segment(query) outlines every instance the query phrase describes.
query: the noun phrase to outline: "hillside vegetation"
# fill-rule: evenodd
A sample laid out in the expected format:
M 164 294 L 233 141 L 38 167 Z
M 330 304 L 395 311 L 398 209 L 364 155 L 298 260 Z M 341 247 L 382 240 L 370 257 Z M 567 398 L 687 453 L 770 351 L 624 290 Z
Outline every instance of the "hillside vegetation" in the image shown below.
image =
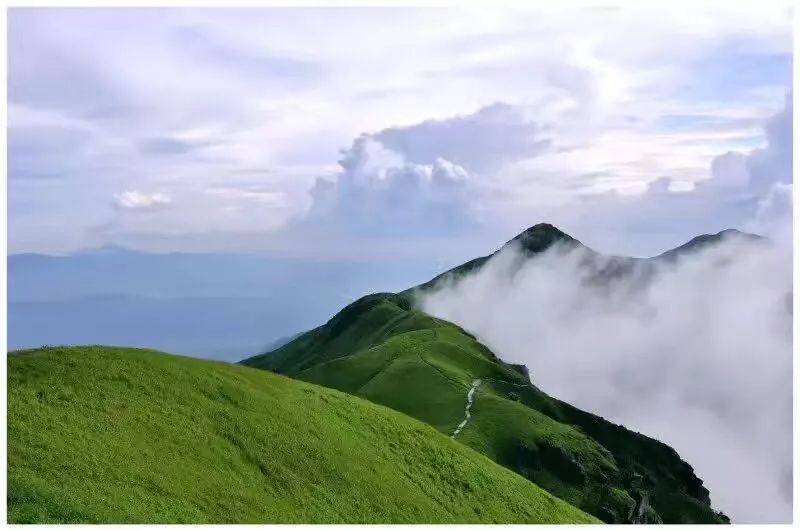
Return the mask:
M 10 352 L 8 360 L 8 521 L 12 523 L 380 523 L 508 522 L 527 523 L 596 522 L 592 517 L 419 421 L 354 396 L 250 368 L 176 356 L 148 350 L 92 346 Z
M 479 380 L 468 423 L 455 439 L 476 450 L 572 504 L 608 522 L 724 523 L 728 517 L 711 509 L 709 493 L 691 467 L 669 446 L 566 404 L 543 393 L 530 380 L 525 367 L 506 364 L 468 332 L 451 323 L 423 313 L 413 306 L 413 292 L 431 287 L 444 278 L 462 275 L 482 267 L 489 257 L 476 259 L 445 273 L 423 285 L 398 294 L 384 293 L 365 296 L 346 307 L 326 323 L 272 352 L 241 361 L 245 365 L 262 368 L 351 393 L 395 409 L 427 423 L 449 436 L 465 418 L 465 405 L 469 389 Z M 580 244 L 548 224 L 535 226 L 513 240 L 527 255 L 533 255 L 558 242 L 571 245 Z M 625 272 L 626 258 L 606 261 L 597 278 L 609 278 Z

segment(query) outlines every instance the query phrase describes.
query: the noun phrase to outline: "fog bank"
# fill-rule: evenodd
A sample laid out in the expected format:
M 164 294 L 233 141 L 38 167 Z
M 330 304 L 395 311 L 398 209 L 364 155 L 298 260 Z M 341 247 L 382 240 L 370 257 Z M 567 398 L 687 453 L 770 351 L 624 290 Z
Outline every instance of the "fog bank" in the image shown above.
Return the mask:
M 684 254 L 676 262 L 635 261 L 630 274 L 612 281 L 595 282 L 585 260 L 602 259 L 586 248 L 553 248 L 529 261 L 513 248 L 505 248 L 476 273 L 445 285 L 421 297 L 419 303 L 426 312 L 464 326 L 506 361 L 528 365 L 533 382 L 551 395 L 670 444 L 692 465 L 711 492 L 712 505 L 728 514 L 735 522 L 791 522 L 792 424 L 792 263 L 790 246 L 747 242 L 731 236 L 718 244 Z

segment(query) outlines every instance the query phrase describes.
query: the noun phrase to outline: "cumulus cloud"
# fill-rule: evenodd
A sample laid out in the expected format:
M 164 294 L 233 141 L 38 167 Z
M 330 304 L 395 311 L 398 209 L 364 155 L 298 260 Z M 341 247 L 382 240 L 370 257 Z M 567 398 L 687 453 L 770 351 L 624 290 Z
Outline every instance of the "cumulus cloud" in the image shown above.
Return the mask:
M 674 178 L 663 176 L 650 181 L 640 194 L 623 194 L 614 189 L 600 193 L 570 193 L 560 201 L 540 202 L 528 207 L 526 217 L 516 230 L 530 226 L 530 211 L 538 218 L 559 224 L 595 246 L 614 252 L 642 256 L 653 255 L 701 233 L 715 233 L 732 227 L 774 237 L 783 237 L 791 228 L 792 144 L 793 108 L 791 94 L 786 97 L 784 107 L 767 119 L 764 126 L 765 146 L 747 151 L 731 151 L 712 157 L 707 178 L 698 181 L 688 189 L 673 189 Z M 680 154 L 680 148 L 675 147 L 676 154 Z
M 768 233 L 775 237 L 789 240 L 791 238 L 793 201 L 793 185 L 780 182 L 776 182 L 767 194 L 759 203 L 754 217 L 747 225 L 747 229 L 760 233 Z
M 73 232 L 71 240 L 95 244 L 88 227 L 106 222 L 120 211 L 96 208 L 98 199 L 126 189 L 169 189 L 182 204 L 200 188 L 228 186 L 231 179 L 247 181 L 235 186 L 266 185 L 289 196 L 279 219 L 271 208 L 267 224 L 254 226 L 255 209 L 235 218 L 226 216 L 230 203 L 224 195 L 187 209 L 179 231 L 219 240 L 205 228 L 209 213 L 249 239 L 248 248 L 267 246 L 271 230 L 305 211 L 316 177 L 336 172 L 337 150 L 365 131 L 379 131 L 368 136 L 412 165 L 434 166 L 440 158 L 480 178 L 468 204 L 481 206 L 484 223 L 495 225 L 511 211 L 523 223 L 495 230 L 501 233 L 527 226 L 550 204 L 551 194 L 542 191 L 543 170 L 518 171 L 518 181 L 496 174 L 523 161 L 548 159 L 552 179 L 575 192 L 577 175 L 604 175 L 585 184 L 596 187 L 642 186 L 662 175 L 684 185 L 706 174 L 710 154 L 738 149 L 753 132 L 740 123 L 757 119 L 779 100 L 791 76 L 791 21 L 783 8 L 691 10 L 685 12 L 640 10 L 525 10 L 487 15 L 469 10 L 448 10 L 445 25 L 439 10 L 339 10 L 326 14 L 326 24 L 305 10 L 14 10 L 9 13 L 9 99 L 15 110 L 9 114 L 10 209 L 37 212 L 16 221 L 22 230 L 8 234 L 13 251 L 41 250 L 64 241 L 63 231 L 54 237 L 42 227 L 57 225 Z M 176 208 L 159 210 L 163 222 L 149 240 L 159 246 L 179 228 L 169 221 Z M 32 126 L 18 110 L 51 114 L 54 119 Z M 714 118 L 726 126 L 710 128 L 696 117 Z M 67 175 L 71 184 L 40 183 Z M 122 234 L 109 231 L 104 236 L 119 244 Z M 36 233 L 37 245 L 21 233 Z
M 146 193 L 138 191 L 126 191 L 114 196 L 114 203 L 117 208 L 128 210 L 149 210 L 164 207 L 172 204 L 172 198 L 167 194 L 158 192 L 152 193 Z
M 548 176 L 531 169 L 525 178 L 533 187 L 521 183 L 500 168 L 512 167 L 518 162 L 553 155 L 553 147 L 543 132 L 553 128 L 541 127 L 526 118 L 528 109 L 520 105 L 495 104 L 468 114 L 360 135 L 342 155 L 337 173 L 317 180 L 309 192 L 310 208 L 278 236 L 331 239 L 386 238 L 396 245 L 398 238 L 445 238 L 474 235 L 473 240 L 494 242 L 529 226 L 533 219 L 544 219 L 564 226 L 581 237 L 610 250 L 642 256 L 658 253 L 698 234 L 740 228 L 773 235 L 791 216 L 778 216 L 775 210 L 782 206 L 784 213 L 791 212 L 785 186 L 791 182 L 791 98 L 786 98 L 786 106 L 765 122 L 765 146 L 746 152 L 727 152 L 713 158 L 707 171 L 711 176 L 688 187 L 677 186 L 674 178 L 664 175 L 648 182 L 640 194 L 624 194 L 615 189 L 600 193 L 583 193 L 581 186 L 604 180 L 604 173 L 598 171 L 576 180 L 569 172 Z
M 698 188 L 703 191 L 745 190 L 758 199 L 765 197 L 776 183 L 791 183 L 792 177 L 793 108 L 791 91 L 786 95 L 784 107 L 766 120 L 763 127 L 766 143 L 765 147 L 754 149 L 748 153 L 729 152 L 716 157 L 712 160 L 710 178 L 698 184 Z
M 555 248 L 527 262 L 511 247 L 496 255 L 479 272 L 424 296 L 419 302 L 426 312 L 453 321 L 474 333 L 504 360 L 528 365 L 533 383 L 552 395 L 670 444 L 691 464 L 710 489 L 712 502 L 739 522 L 790 522 L 792 511 L 791 480 L 792 466 L 792 266 L 791 247 L 729 239 L 715 246 L 687 254 L 674 263 L 661 262 L 654 268 L 639 261 L 629 277 L 598 285 L 583 264 L 590 250 Z
M 792 92 L 790 91 L 786 96 L 784 108 L 768 120 L 765 125 L 765 131 L 767 142 L 766 147 L 752 151 L 746 159 L 748 173 L 750 177 L 749 185 L 756 192 L 762 194 L 778 182 L 791 183 L 793 175 L 793 107 Z
M 775 238 L 791 237 L 792 214 L 793 166 L 793 115 L 792 92 L 788 92 L 784 108 L 768 119 L 765 125 L 766 145 L 747 154 L 731 157 L 726 168 L 713 175 L 707 186 L 712 191 L 728 183 L 734 183 L 733 188 L 743 190 L 746 195 L 741 202 L 747 207 L 748 215 L 739 225 L 746 229 Z M 716 163 L 727 155 L 715 159 Z M 745 184 L 736 187 L 743 179 Z
M 443 158 L 436 158 L 429 163 L 417 163 L 408 161 L 403 154 L 387 148 L 370 136 L 364 135 L 355 140 L 351 148 L 344 153 L 340 163 L 341 170 L 333 181 L 319 178 L 310 192 L 312 203 L 310 210 L 295 229 L 303 228 L 314 233 L 334 234 L 341 236 L 383 236 L 392 237 L 422 235 L 430 236 L 462 233 L 477 225 L 469 212 L 475 176 L 463 167 Z
M 547 149 L 551 143 L 539 126 L 526 118 L 523 108 L 505 103 L 494 103 L 479 110 L 473 114 L 441 120 L 429 120 L 412 126 L 388 128 L 376 134 L 374 138 L 388 148 L 400 153 L 411 162 L 419 164 L 431 164 L 441 157 L 478 173 L 490 173 L 498 170 L 503 164 L 533 157 Z
M 507 163 L 535 156 L 549 147 L 549 141 L 542 136 L 540 127 L 527 118 L 523 107 L 497 102 L 469 114 L 438 120 L 429 120 L 410 126 L 388 128 L 375 133 L 365 133 L 356 138 L 349 149 L 342 151 L 338 172 L 330 178 L 319 178 L 310 190 L 311 206 L 304 216 L 289 227 L 288 232 L 340 237 L 439 238 L 474 234 L 487 228 L 479 213 L 487 188 L 497 169 Z

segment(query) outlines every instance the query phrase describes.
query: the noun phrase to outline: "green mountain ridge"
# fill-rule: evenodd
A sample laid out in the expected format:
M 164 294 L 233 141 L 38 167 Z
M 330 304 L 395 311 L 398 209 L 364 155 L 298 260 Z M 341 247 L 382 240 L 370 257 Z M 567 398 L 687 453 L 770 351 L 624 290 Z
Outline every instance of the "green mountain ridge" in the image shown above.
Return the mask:
M 608 522 L 727 523 L 729 518 L 711 508 L 709 493 L 692 468 L 670 446 L 546 395 L 530 381 L 526 367 L 505 363 L 467 331 L 454 324 L 426 314 L 413 306 L 416 293 L 478 270 L 496 253 L 464 263 L 425 283 L 402 292 L 370 294 L 350 304 L 323 325 L 300 336 L 278 349 L 241 361 L 244 365 L 261 368 L 357 395 L 392 408 L 430 424 L 442 433 L 451 434 L 465 417 L 464 410 L 469 390 L 478 379 L 467 424 L 456 439 L 576 506 Z M 582 244 L 551 225 L 539 224 L 527 230 L 503 246 L 515 245 L 526 259 L 557 245 L 568 249 Z M 624 273 L 635 264 L 652 264 L 654 259 L 606 257 L 589 250 L 587 265 L 597 266 L 597 277 L 604 280 Z M 713 236 L 719 241 L 726 233 Z
M 15 351 L 8 355 L 8 523 L 590 523 L 599 521 L 416 419 L 345 393 L 245 367 L 130 348 L 87 346 Z
M 635 267 L 639 267 L 642 274 L 652 274 L 657 265 L 670 262 L 727 239 L 736 238 L 743 241 L 756 242 L 765 241 L 764 237 L 730 228 L 714 234 L 706 234 L 695 237 L 683 244 L 650 258 L 641 258 L 601 254 L 549 223 L 539 223 L 525 230 L 491 254 L 473 259 L 450 269 L 419 285 L 405 290 L 400 294 L 413 295 L 420 291 L 430 290 L 442 282 L 450 280 L 456 280 L 462 276 L 480 270 L 491 258 L 508 249 L 516 250 L 521 258 L 520 263 L 546 250 L 555 248 L 564 252 L 579 249 L 584 251 L 581 258 L 584 266 L 594 269 L 597 281 L 605 281 L 627 274 Z

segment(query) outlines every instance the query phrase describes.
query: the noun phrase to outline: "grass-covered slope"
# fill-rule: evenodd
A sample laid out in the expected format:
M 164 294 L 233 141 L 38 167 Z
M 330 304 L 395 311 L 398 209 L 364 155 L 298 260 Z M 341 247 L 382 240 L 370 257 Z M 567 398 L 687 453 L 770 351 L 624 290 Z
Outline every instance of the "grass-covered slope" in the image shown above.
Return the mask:
M 475 380 L 480 379 L 471 410 L 471 418 L 456 439 L 582 509 L 608 522 L 725 522 L 727 518 L 711 510 L 708 493 L 691 468 L 670 447 L 547 396 L 531 384 L 523 367 L 505 364 L 467 332 L 453 324 L 432 317 L 413 308 L 407 295 L 377 294 L 360 299 L 338 313 L 327 323 L 272 352 L 245 360 L 243 364 L 275 371 L 358 395 L 424 421 L 445 434 L 451 434 L 463 419 L 467 393 Z
M 175 356 L 147 350 L 100 347 L 72 347 L 12 352 L 8 358 L 8 522 L 165 523 L 259 523 L 271 522 L 336 523 L 397 522 L 591 522 L 595 519 L 413 418 L 347 394 L 249 368 Z

